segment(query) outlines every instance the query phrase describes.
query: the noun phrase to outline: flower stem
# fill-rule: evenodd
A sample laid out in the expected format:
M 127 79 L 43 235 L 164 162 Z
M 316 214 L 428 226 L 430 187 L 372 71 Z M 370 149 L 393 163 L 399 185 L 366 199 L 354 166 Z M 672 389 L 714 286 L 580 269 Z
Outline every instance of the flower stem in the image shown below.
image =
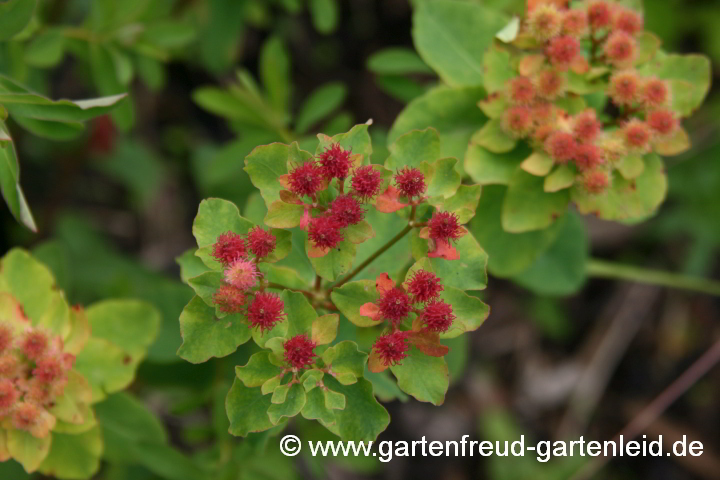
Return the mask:
M 720 296 L 720 282 L 703 278 L 627 265 L 595 259 L 590 259 L 587 265 L 587 274 L 592 277 L 625 280 L 637 282 L 705 293 L 711 295 Z

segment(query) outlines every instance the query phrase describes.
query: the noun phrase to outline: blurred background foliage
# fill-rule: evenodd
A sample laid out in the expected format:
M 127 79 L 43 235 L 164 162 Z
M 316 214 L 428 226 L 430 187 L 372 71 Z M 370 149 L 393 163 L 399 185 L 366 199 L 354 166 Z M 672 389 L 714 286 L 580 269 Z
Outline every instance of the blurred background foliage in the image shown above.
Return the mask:
M 193 291 L 181 282 L 175 259 L 194 243 L 190 228 L 199 199 L 215 195 L 233 201 L 250 217 L 262 214 L 241 160 L 257 145 L 298 140 L 303 148 L 314 152 L 316 131 L 331 135 L 372 118 L 373 162 L 384 162 L 388 133 L 401 109 L 440 81 L 414 51 L 411 34 L 412 5 L 415 0 L 38 0 L 29 24 L 20 32 L 0 28 L 0 73 L 48 97 L 78 99 L 128 92 L 130 97 L 110 114 L 91 121 L 85 130 L 69 136 L 60 131 L 40 132 L 8 120 L 20 161 L 21 183 L 38 224 L 38 235 L 19 225 L 5 208 L 0 208 L 1 249 L 25 245 L 52 268 L 71 302 L 85 304 L 106 297 L 135 297 L 154 303 L 164 315 L 161 332 L 140 371 L 132 396 L 119 397 L 109 412 L 126 411 L 124 418 L 106 418 L 106 465 L 97 478 L 112 480 L 168 479 L 417 478 L 564 479 L 578 464 L 553 460 L 549 464 L 501 458 L 400 458 L 383 465 L 375 458 L 318 459 L 305 454 L 293 459 L 279 455 L 275 430 L 237 441 L 228 435 L 223 401 L 237 364 L 244 364 L 254 350 L 247 344 L 230 357 L 195 366 L 180 361 L 175 352 L 180 343 L 178 317 Z M 379 439 L 458 439 L 465 433 L 477 439 L 514 439 L 522 432 L 537 440 L 585 432 L 586 438 L 607 439 L 699 355 L 720 332 L 718 301 L 712 297 L 592 279 L 573 297 L 547 296 L 542 276 L 530 273 L 512 283 L 492 277 L 484 298 L 494 310 L 486 325 L 453 348 L 453 385 L 443 408 L 408 402 L 391 384 L 384 393 L 394 423 Z M 585 241 L 595 256 L 717 278 L 720 237 L 720 95 L 715 87 L 705 105 L 685 124 L 693 139 L 693 150 L 668 160 L 669 198 L 655 218 L 634 227 L 571 217 L 561 227 L 582 232 L 557 254 L 570 256 Z M 687 434 L 706 441 L 704 461 L 640 458 L 612 462 L 612 478 L 713 479 L 720 469 L 720 373 L 716 371 L 691 389 L 647 434 Z M 646 27 L 660 37 L 666 50 L 703 53 L 720 63 L 720 4 L 710 0 L 645 0 Z M 596 375 L 603 400 L 579 420 L 571 414 L 573 404 L 599 400 L 578 386 L 587 375 Z M 331 435 L 317 425 L 298 420 L 292 428 L 303 439 L 330 439 Z M 483 0 L 484 5 L 521 15 L 523 0 Z M 0 478 L 25 478 L 16 464 L 0 463 Z M 610 353 L 597 346 L 614 339 Z M 626 321 L 619 339 L 610 334 Z M 483 200 L 494 194 L 491 187 L 483 190 Z

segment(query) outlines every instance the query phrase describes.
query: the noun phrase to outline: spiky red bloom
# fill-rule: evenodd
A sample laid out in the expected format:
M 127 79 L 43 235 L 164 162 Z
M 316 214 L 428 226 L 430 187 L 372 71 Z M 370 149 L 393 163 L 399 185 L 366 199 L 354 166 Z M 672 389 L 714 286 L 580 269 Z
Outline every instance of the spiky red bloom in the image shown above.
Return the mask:
M 281 322 L 286 315 L 283 311 L 284 307 L 284 302 L 275 294 L 264 292 L 258 292 L 248 307 L 247 317 L 251 328 L 254 327 L 264 331 L 271 330 L 277 323 Z
M 566 70 L 570 64 L 580 52 L 580 43 L 578 39 L 568 35 L 557 37 L 551 40 L 545 50 L 546 55 L 549 59 L 551 64 L 557 68 L 562 70 Z
M 28 359 L 36 360 L 42 357 L 48 349 L 49 345 L 49 341 L 46 335 L 40 331 L 35 330 L 27 332 L 21 342 L 21 350 Z
M 595 194 L 599 194 L 607 190 L 610 184 L 610 178 L 608 172 L 601 170 L 594 170 L 586 173 L 582 178 L 582 186 L 590 193 Z
M 551 4 L 542 4 L 530 12 L 527 21 L 528 29 L 533 36 L 538 40 L 542 42 L 546 41 L 560 33 L 562 18 L 561 14 L 555 6 Z
M 288 178 L 289 189 L 294 193 L 300 196 L 306 195 L 311 196 L 321 190 L 325 186 L 324 177 L 324 173 L 321 167 L 313 161 L 309 161 L 297 166 L 289 173 Z
M 602 130 L 602 123 L 597 120 L 596 112 L 592 109 L 588 109 L 575 116 L 573 119 L 573 133 L 575 136 L 577 141 L 584 143 L 588 143 L 595 140 Z
M 223 285 L 214 293 L 212 299 L 214 304 L 218 306 L 219 310 L 225 313 L 231 314 L 238 313 L 242 311 L 247 299 L 243 290 L 237 288 L 231 285 Z
M 256 286 L 259 275 L 256 264 L 249 260 L 242 258 L 236 260 L 225 270 L 224 275 L 225 281 L 229 284 L 239 289 L 246 291 Z
M 212 256 L 221 263 L 226 266 L 240 258 L 246 257 L 247 254 L 245 240 L 239 235 L 231 231 L 225 233 L 220 235 L 213 246 Z
M 571 9 L 573 10 L 568 10 L 563 13 L 562 22 L 562 31 L 566 34 L 575 36 L 579 36 L 586 32 L 588 22 L 586 11 L 579 9 Z
M 429 233 L 429 238 L 436 240 L 441 240 L 447 242 L 456 240 L 463 236 L 464 232 L 463 227 L 459 224 L 459 220 L 456 213 L 435 211 L 428 223 Z
M 670 95 L 670 91 L 667 82 L 656 78 L 651 78 L 646 81 L 642 88 L 642 102 L 646 105 L 652 107 L 657 107 L 662 106 L 668 103 Z
M 588 170 L 604 163 L 604 159 L 602 155 L 602 150 L 598 147 L 592 144 L 581 144 L 577 146 L 574 158 L 575 163 L 580 170 Z
M 519 105 L 510 108 L 504 112 L 501 123 L 504 131 L 514 138 L 523 138 L 530 134 L 533 128 L 532 110 L 528 107 Z
M 642 15 L 629 9 L 621 8 L 615 13 L 613 24 L 615 29 L 625 32 L 631 35 L 634 35 L 642 30 L 644 26 L 644 23 Z
M 326 148 L 318 157 L 318 163 L 322 170 L 324 178 L 329 180 L 333 178 L 343 179 L 348 177 L 351 166 L 351 159 L 350 161 L 351 152 L 342 148 L 337 142 Z
M 402 331 L 395 331 L 397 332 L 379 336 L 373 345 L 372 348 L 377 354 L 383 365 L 388 366 L 396 365 L 402 360 L 407 357 L 407 353 L 410 347 L 407 341 L 409 333 Z
M 425 306 L 423 317 L 428 330 L 439 333 L 447 331 L 456 317 L 453 315 L 453 311 L 451 305 L 441 300 L 434 300 Z
M 414 303 L 425 303 L 437 297 L 444 289 L 440 279 L 434 273 L 421 269 L 414 272 L 413 276 L 407 281 L 406 286 L 407 291 L 411 296 Z
M 574 158 L 578 145 L 572 134 L 560 131 L 556 131 L 547 138 L 544 145 L 546 151 L 553 159 L 559 163 L 565 163 Z
M 628 65 L 634 59 L 636 50 L 636 42 L 634 38 L 626 32 L 620 31 L 616 31 L 611 34 L 605 43 L 603 49 L 609 63 L 617 66 Z
M 365 166 L 362 166 L 355 169 L 351 183 L 353 194 L 357 196 L 361 201 L 366 201 L 379 194 L 383 181 L 383 177 L 381 172 L 374 169 L 372 165 Z
M 313 364 L 313 360 L 317 355 L 312 351 L 316 347 L 316 343 L 310 340 L 307 335 L 303 334 L 293 337 L 283 343 L 284 352 L 284 358 L 286 362 L 296 369 L 303 369 L 308 367 Z
M 634 149 L 643 151 L 648 148 L 652 137 L 652 132 L 648 124 L 636 119 L 634 119 L 625 124 L 622 130 L 624 138 L 628 146 Z
M 381 317 L 390 321 L 395 324 L 407 318 L 412 309 L 412 303 L 410 298 L 405 291 L 399 288 L 395 287 L 384 291 L 376 304 L 378 306 Z
M 548 69 L 539 73 L 536 79 L 536 84 L 537 94 L 541 97 L 550 100 L 552 100 L 563 94 L 565 90 L 566 82 L 565 77 L 559 72 L 553 69 Z
M 589 23 L 594 29 L 603 28 L 609 26 L 612 20 L 612 8 L 606 1 L 603 0 L 592 3 L 588 8 L 587 14 Z
M 13 336 L 12 331 L 9 326 L 4 324 L 0 324 L 0 354 L 7 350 L 12 346 L 13 340 Z
M 652 130 L 663 136 L 673 133 L 678 126 L 678 120 L 673 111 L 666 109 L 661 109 L 650 112 L 646 118 L 646 122 Z
M 419 169 L 407 167 L 397 171 L 394 176 L 395 184 L 401 195 L 410 198 L 423 195 L 427 187 L 425 183 L 425 178 L 423 173 Z
M 635 71 L 625 71 L 619 72 L 611 76 L 609 88 L 609 95 L 614 103 L 619 106 L 630 106 L 638 100 L 640 88 L 640 81 Z
M 17 372 L 18 364 L 18 360 L 16 356 L 8 353 L 0 356 L 0 378 L 9 378 L 14 376 Z
M 254 226 L 248 233 L 247 238 L 249 250 L 259 258 L 266 257 L 274 251 L 276 246 L 276 237 L 268 231 L 258 226 Z
M 51 383 L 62 378 L 64 375 L 64 368 L 60 361 L 54 357 L 46 357 L 37 361 L 36 366 L 32 372 L 33 376 L 39 381 L 43 383 Z
M 508 82 L 508 94 L 510 101 L 517 104 L 526 105 L 532 103 L 536 95 L 535 88 L 531 80 L 528 77 L 520 76 L 514 78 Z
M 16 389 L 12 381 L 8 379 L 0 379 L 0 416 L 1 416 L 9 411 L 18 399 L 20 395 Z
M 335 248 L 338 244 L 344 240 L 344 236 L 341 230 L 344 226 L 334 218 L 326 216 L 318 217 L 312 219 L 309 226 L 308 233 L 309 238 L 315 246 L 324 249 L 330 249 Z
M 351 195 L 339 195 L 330 205 L 330 216 L 341 225 L 345 227 L 359 223 L 365 218 L 365 212 L 359 200 Z
M 12 421 L 14 428 L 21 430 L 28 430 L 35 425 L 41 414 L 41 407 L 27 402 L 21 402 L 15 405 L 13 412 Z

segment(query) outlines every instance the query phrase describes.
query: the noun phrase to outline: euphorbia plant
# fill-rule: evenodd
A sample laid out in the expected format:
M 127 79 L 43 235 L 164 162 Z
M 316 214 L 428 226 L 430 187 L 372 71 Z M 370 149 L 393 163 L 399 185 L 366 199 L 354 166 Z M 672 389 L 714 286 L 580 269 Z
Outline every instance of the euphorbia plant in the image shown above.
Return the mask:
M 433 129 L 408 133 L 394 144 L 385 165 L 370 163 L 371 147 L 366 125 L 358 125 L 348 132 L 331 138 L 321 134 L 315 154 L 301 150 L 297 145 L 273 144 L 256 148 L 245 160 L 246 168 L 267 209 L 261 226 L 242 217 L 236 206 L 219 198 L 202 201 L 193 230 L 206 271 L 188 279 L 197 294 L 179 318 L 184 341 L 178 355 L 193 363 L 228 355 L 251 338 L 262 350 L 252 356 L 246 366 L 236 366 L 237 378 L 226 400 L 231 433 L 242 436 L 271 428 L 298 414 L 316 420 L 343 439 L 374 439 L 387 425 L 390 417 L 374 397 L 371 382 L 380 380 L 387 368 L 394 374 L 399 388 L 419 400 L 441 404 L 448 386 L 447 348 L 442 341 L 479 328 L 490 310 L 481 300 L 464 292 L 485 288 L 487 255 L 464 226 L 472 217 L 481 193 L 478 186 L 462 185 L 455 158 L 440 158 L 438 135 Z

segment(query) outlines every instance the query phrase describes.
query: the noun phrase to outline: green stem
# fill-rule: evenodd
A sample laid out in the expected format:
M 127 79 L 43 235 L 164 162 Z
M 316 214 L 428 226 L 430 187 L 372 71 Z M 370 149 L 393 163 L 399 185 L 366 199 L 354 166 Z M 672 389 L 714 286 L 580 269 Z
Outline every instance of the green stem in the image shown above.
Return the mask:
M 699 292 L 717 296 L 720 296 L 720 282 L 703 278 L 644 268 L 621 264 L 595 259 L 590 259 L 587 265 L 587 272 L 589 276 L 593 277 L 625 280 L 648 284 L 656 285 Z

